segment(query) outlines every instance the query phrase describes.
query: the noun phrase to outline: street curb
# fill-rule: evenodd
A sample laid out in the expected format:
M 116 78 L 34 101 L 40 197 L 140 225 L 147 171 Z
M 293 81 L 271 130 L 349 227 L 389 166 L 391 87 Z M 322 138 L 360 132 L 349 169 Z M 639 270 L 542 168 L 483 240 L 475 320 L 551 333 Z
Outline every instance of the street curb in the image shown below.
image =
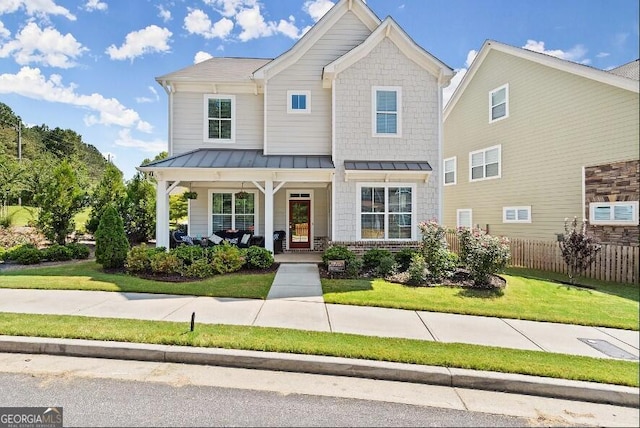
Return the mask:
M 513 374 L 390 362 L 269 352 L 118 342 L 13 336 L 0 336 L 0 352 L 55 355 L 206 365 L 353 377 L 427 384 L 462 388 L 504 392 L 640 408 L 640 396 L 638 388 L 614 385 Z

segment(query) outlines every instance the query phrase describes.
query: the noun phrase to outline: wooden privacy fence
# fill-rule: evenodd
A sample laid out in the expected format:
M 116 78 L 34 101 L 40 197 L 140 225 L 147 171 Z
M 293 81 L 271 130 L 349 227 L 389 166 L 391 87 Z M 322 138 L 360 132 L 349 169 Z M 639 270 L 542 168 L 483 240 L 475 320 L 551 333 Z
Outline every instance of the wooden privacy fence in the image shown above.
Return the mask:
M 586 277 L 613 282 L 639 284 L 640 246 L 626 246 L 602 244 L 596 259 L 585 273 Z M 554 241 L 539 241 L 519 239 L 510 239 L 511 260 L 510 266 L 536 269 L 567 274 L 567 269 L 562 257 L 558 242 Z M 460 247 L 456 234 L 448 231 L 446 238 L 452 252 L 459 253 Z

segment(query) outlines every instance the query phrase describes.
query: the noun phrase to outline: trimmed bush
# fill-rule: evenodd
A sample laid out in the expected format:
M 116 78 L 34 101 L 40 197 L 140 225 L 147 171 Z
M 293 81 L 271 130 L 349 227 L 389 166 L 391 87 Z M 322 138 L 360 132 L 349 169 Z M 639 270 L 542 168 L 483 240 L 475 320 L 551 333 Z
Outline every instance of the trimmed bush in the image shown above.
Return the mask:
M 153 253 L 149 251 L 154 249 L 148 248 L 145 243 L 134 247 L 128 252 L 126 261 L 125 265 L 128 271 L 133 272 L 146 272 L 150 271 L 151 267 L 151 257 Z
M 461 260 L 470 272 L 470 275 L 476 286 L 483 286 L 490 283 L 490 276 L 497 273 L 505 268 L 510 259 L 510 251 L 508 239 L 495 237 L 487 234 L 484 231 L 476 229 L 472 230 L 465 228 L 458 231 L 458 235 L 460 243 L 460 248 Z
M 387 256 L 385 256 L 379 259 L 378 265 L 375 269 L 376 276 L 381 277 L 386 277 L 391 274 L 397 269 L 397 265 L 394 257 L 390 254 Z
M 120 268 L 124 266 L 129 248 L 129 243 L 125 233 L 122 219 L 113 205 L 111 205 L 105 209 L 95 234 L 96 246 L 95 254 L 97 262 L 105 268 Z
M 329 260 L 345 260 L 345 269 L 344 276 L 353 278 L 358 276 L 362 267 L 362 260 L 357 257 L 355 253 L 343 246 L 331 246 L 324 251 L 322 258 L 326 267 L 328 265 Z
M 412 257 L 407 271 L 408 275 L 408 283 L 412 285 L 421 285 L 425 283 L 426 277 L 426 271 L 427 269 L 425 260 L 423 255 L 419 253 L 415 253 Z
M 181 244 L 169 252 L 173 254 L 184 263 L 185 266 L 188 266 L 192 264 L 196 261 L 204 257 L 204 249 L 199 245 L 189 245 Z
M 184 276 L 194 278 L 206 278 L 214 275 L 213 267 L 205 257 L 200 259 L 196 260 L 190 265 L 185 267 L 183 271 Z
M 163 252 L 153 254 L 150 259 L 150 265 L 151 271 L 155 274 L 171 275 L 176 274 L 181 274 L 183 266 L 183 262 L 174 254 Z
M 42 255 L 44 259 L 51 261 L 65 261 L 73 259 L 73 254 L 72 250 L 65 246 L 54 244 L 42 250 Z
M 362 258 L 363 260 L 363 268 L 366 269 L 373 270 L 377 269 L 380 264 L 381 260 L 385 258 L 392 257 L 391 252 L 385 249 L 373 248 L 365 252 Z
M 5 259 L 5 257 L 7 253 L 7 250 L 2 247 L 0 247 L 0 261 L 6 260 Z
M 70 243 L 65 246 L 71 251 L 73 259 L 86 259 L 88 258 L 90 254 L 90 250 L 89 249 L 86 245 L 75 243 Z
M 12 248 L 7 251 L 5 255 L 5 260 L 12 260 L 20 264 L 28 265 L 33 264 L 37 264 L 41 262 L 43 258 L 43 253 L 34 246 L 30 244 L 23 244 Z
M 421 251 L 425 261 L 429 279 L 435 282 L 452 276 L 457 266 L 458 260 L 458 256 L 448 250 L 448 245 L 445 238 L 446 229 L 433 220 L 426 222 L 420 222 L 419 227 L 422 234 Z
M 418 252 L 416 250 L 409 248 L 405 248 L 394 254 L 395 260 L 397 264 L 397 269 L 402 272 L 407 271 L 411 262 L 411 258 Z
M 235 272 L 241 269 L 245 262 L 245 260 L 239 248 L 224 242 L 221 244 L 216 246 L 212 258 L 211 265 L 215 273 L 221 274 Z
M 272 266 L 274 262 L 274 258 L 271 252 L 264 248 L 256 246 L 252 246 L 247 249 L 245 254 L 246 262 L 247 267 L 251 268 L 262 269 L 266 269 Z

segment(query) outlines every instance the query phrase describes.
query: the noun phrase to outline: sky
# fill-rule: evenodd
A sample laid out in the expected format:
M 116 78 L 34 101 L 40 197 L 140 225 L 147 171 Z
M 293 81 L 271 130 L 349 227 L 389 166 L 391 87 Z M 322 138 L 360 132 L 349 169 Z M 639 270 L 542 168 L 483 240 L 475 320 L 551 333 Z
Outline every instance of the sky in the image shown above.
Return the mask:
M 70 128 L 82 135 L 85 142 L 93 145 L 123 171 L 126 179 L 131 178 L 142 161 L 167 149 L 168 97 L 154 79 L 211 57 L 237 57 L 274 58 L 289 49 L 335 3 L 329 0 L 0 0 L 0 101 L 10 106 L 27 126 L 46 124 L 50 127 Z M 367 4 L 380 19 L 391 15 L 419 45 L 456 70 L 457 74 L 444 92 L 445 100 L 450 97 L 485 40 L 489 39 L 541 52 L 606 70 L 639 58 L 639 0 L 368 0 Z

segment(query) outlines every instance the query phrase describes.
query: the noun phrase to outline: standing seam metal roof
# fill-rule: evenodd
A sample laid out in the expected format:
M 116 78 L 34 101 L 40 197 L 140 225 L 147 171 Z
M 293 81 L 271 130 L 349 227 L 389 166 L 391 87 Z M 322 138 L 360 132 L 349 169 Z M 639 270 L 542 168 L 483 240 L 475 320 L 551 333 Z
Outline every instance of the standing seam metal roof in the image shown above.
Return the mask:
M 345 171 L 346 170 L 377 171 L 375 170 L 384 171 L 432 171 L 432 168 L 427 161 L 370 161 L 344 160 Z

